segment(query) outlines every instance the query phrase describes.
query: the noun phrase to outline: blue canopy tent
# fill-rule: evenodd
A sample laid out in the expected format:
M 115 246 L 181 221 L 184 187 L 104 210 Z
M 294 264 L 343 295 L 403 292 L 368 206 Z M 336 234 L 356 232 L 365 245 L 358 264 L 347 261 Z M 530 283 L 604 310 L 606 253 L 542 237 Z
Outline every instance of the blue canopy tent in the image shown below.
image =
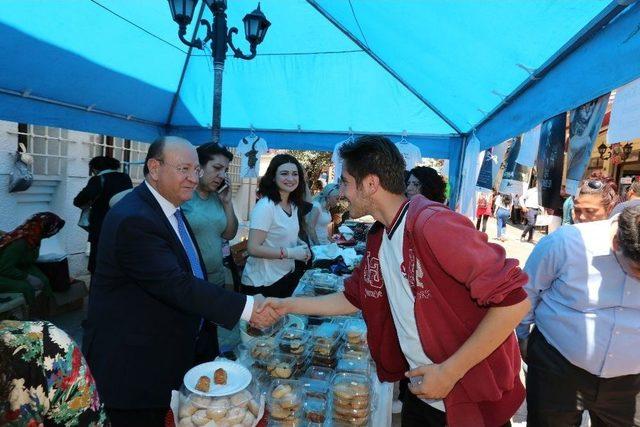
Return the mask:
M 484 148 L 527 130 L 546 118 L 576 106 L 640 76 L 640 4 L 631 0 L 408 0 L 262 0 L 262 10 L 273 24 L 253 61 L 228 59 L 225 65 L 222 116 L 222 142 L 232 146 L 253 127 L 275 148 L 330 150 L 350 133 L 379 133 L 395 136 L 406 130 L 410 141 L 420 147 L 424 156 L 450 159 L 451 181 L 457 180 L 467 137 L 475 133 Z M 197 144 L 206 141 L 210 135 L 213 64 L 209 52 L 190 49 L 180 43 L 166 0 L 4 0 L 0 5 L 0 119 L 62 127 L 149 141 L 162 134 L 180 134 Z M 229 0 L 229 24 L 240 26 L 243 15 L 255 8 L 256 0 Z M 188 31 L 203 34 L 193 23 Z

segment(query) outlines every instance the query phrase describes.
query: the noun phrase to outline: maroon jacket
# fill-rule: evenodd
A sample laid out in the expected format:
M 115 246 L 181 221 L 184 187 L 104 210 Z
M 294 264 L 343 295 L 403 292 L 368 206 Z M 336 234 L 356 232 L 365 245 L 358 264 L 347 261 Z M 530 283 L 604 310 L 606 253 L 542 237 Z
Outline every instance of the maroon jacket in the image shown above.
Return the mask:
M 411 200 L 407 215 L 403 246 L 403 264 L 398 272 L 407 278 L 415 297 L 414 311 L 419 335 L 425 354 L 435 363 L 441 363 L 455 353 L 472 334 L 491 307 L 513 305 L 525 299 L 526 294 L 522 287 L 527 281 L 527 276 L 518 266 L 518 260 L 505 258 L 505 251 L 501 246 L 487 243 L 487 234 L 478 232 L 467 218 L 421 196 L 416 196 Z M 520 354 L 515 335 L 511 334 L 495 351 L 465 374 L 444 400 L 449 426 L 493 427 L 506 423 L 524 401 L 525 391 L 519 378 Z M 345 283 L 345 296 L 352 304 L 361 309 L 368 328 L 369 347 L 381 381 L 396 381 L 404 377 L 408 364 L 400 347 L 381 273 L 378 255 L 384 230 L 382 224 L 376 222 L 369 233 L 365 255 L 359 267 Z

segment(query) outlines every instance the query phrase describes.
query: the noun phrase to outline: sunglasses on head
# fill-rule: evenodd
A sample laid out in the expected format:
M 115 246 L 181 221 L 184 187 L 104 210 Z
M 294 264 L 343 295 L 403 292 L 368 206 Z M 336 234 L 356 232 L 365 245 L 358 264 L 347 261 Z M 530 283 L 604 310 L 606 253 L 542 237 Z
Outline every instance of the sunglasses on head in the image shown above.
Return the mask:
M 598 180 L 590 180 L 587 182 L 587 186 L 592 189 L 597 190 L 599 190 L 603 188 L 605 184 L 602 181 Z

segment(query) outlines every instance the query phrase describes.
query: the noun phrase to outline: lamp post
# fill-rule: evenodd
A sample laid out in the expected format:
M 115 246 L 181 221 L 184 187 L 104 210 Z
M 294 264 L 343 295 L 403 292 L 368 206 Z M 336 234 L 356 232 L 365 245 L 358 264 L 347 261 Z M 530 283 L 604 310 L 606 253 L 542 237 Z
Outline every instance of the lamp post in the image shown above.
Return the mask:
M 234 53 L 234 57 L 249 60 L 253 59 L 256 55 L 256 47 L 263 41 L 270 24 L 260 9 L 260 3 L 258 3 L 257 9 L 243 17 L 245 36 L 250 45 L 250 54 L 246 55 L 233 44 L 233 36 L 238 33 L 238 29 L 234 27 L 228 29 L 226 12 L 227 6 L 227 0 L 204 0 L 214 16 L 212 24 L 205 19 L 200 19 L 200 24 L 206 27 L 206 35 L 203 40 L 197 39 L 191 42 L 185 38 L 187 26 L 191 23 L 198 0 L 168 0 L 170 6 L 173 19 L 179 26 L 178 36 L 185 45 L 202 50 L 205 44 L 210 41 L 210 45 L 214 62 L 212 133 L 212 138 L 217 144 L 220 140 L 221 118 L 222 84 L 224 64 L 229 46 Z

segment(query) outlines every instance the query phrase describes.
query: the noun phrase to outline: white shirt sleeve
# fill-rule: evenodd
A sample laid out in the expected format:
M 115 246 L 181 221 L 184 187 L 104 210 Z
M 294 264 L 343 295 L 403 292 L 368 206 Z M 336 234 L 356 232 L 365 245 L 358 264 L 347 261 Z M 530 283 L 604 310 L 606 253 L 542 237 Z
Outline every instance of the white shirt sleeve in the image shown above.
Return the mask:
M 253 296 L 247 296 L 245 306 L 241 315 L 241 319 L 246 321 L 248 322 L 250 321 L 253 310 L 254 304 L 254 300 Z
M 267 232 L 269 231 L 272 225 L 274 219 L 273 204 L 268 198 L 264 197 L 257 202 L 252 211 L 250 217 L 250 229 L 254 229 L 261 230 Z

